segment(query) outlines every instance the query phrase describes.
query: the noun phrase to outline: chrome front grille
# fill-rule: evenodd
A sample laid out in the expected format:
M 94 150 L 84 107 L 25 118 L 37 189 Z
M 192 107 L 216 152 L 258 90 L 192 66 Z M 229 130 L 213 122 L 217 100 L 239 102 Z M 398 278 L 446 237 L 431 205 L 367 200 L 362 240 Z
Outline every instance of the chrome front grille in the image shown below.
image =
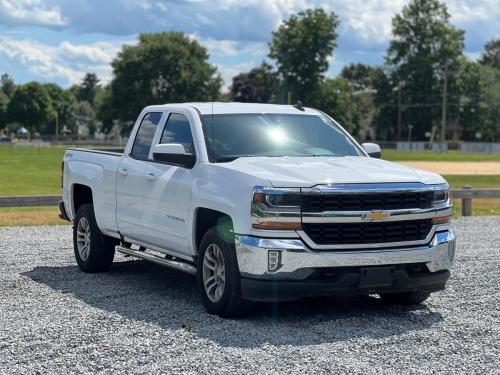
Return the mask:
M 344 184 L 319 186 L 301 190 L 301 202 L 302 230 L 298 233 L 311 248 L 328 250 L 351 249 L 363 249 L 370 248 L 421 245 L 429 242 L 436 228 L 433 224 L 433 218 L 437 215 L 448 215 L 452 213 L 448 202 L 438 206 L 433 205 L 435 185 L 427 185 L 420 183 L 395 183 L 391 184 Z

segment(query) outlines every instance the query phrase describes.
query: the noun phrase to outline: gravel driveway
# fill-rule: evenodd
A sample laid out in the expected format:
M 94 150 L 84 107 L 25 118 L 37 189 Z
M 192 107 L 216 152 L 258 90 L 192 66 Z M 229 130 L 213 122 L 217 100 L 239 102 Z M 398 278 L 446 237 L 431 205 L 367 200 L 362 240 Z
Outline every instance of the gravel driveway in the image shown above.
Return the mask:
M 277 305 L 260 305 L 253 316 L 240 320 L 226 320 L 206 314 L 196 291 L 195 279 L 188 275 L 117 255 L 117 262 L 109 273 L 89 275 L 79 272 L 73 258 L 70 226 L 13 228 L 0 228 L 0 373 L 111 373 L 280 373 L 427 373 L 498 373 L 500 369 L 500 217 L 460 218 L 454 223 L 458 240 L 457 257 L 447 291 L 434 294 L 421 308 L 384 307 L 377 299 L 368 297 L 315 299 Z

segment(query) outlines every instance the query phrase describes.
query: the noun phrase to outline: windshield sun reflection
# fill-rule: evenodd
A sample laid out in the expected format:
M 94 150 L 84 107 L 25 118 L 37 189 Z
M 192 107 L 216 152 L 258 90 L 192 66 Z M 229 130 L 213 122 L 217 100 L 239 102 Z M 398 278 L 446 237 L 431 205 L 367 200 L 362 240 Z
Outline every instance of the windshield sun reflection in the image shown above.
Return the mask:
M 286 143 L 288 139 L 283 129 L 276 127 L 267 131 L 268 138 L 274 143 L 278 144 L 282 144 Z

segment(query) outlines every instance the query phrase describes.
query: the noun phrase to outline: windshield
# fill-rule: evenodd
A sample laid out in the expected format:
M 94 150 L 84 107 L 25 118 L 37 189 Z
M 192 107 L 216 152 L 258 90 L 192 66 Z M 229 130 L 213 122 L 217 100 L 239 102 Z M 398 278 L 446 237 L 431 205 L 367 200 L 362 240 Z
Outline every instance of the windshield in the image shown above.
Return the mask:
M 362 155 L 358 148 L 338 126 L 325 116 L 317 115 L 261 114 L 224 114 L 220 115 L 208 115 L 202 116 L 203 128 L 208 152 L 211 162 L 227 162 L 240 157 L 251 156 L 266 156 L 271 157 L 288 156 L 292 157 L 315 156 L 324 156 L 337 157 Z

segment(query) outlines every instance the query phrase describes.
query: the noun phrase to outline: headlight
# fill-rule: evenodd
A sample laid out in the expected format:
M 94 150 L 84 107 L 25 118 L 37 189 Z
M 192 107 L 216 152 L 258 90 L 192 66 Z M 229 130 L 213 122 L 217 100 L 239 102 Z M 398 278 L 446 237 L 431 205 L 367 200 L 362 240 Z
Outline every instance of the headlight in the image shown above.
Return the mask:
M 282 189 L 263 187 L 254 187 L 251 209 L 252 228 L 256 229 L 279 230 L 297 230 L 301 229 L 301 202 L 300 189 L 286 188 Z
M 449 191 L 448 187 L 444 188 L 436 188 L 436 190 L 434 190 L 434 194 L 433 203 L 440 203 L 445 202 L 448 200 L 449 196 Z
M 434 188 L 434 191 L 432 205 L 437 208 L 448 207 L 450 202 L 450 192 L 449 187 L 446 183 L 442 185 L 439 185 Z M 445 212 L 441 213 L 441 211 L 437 216 L 432 219 L 433 224 L 445 224 L 450 222 L 451 216 L 451 208 Z

